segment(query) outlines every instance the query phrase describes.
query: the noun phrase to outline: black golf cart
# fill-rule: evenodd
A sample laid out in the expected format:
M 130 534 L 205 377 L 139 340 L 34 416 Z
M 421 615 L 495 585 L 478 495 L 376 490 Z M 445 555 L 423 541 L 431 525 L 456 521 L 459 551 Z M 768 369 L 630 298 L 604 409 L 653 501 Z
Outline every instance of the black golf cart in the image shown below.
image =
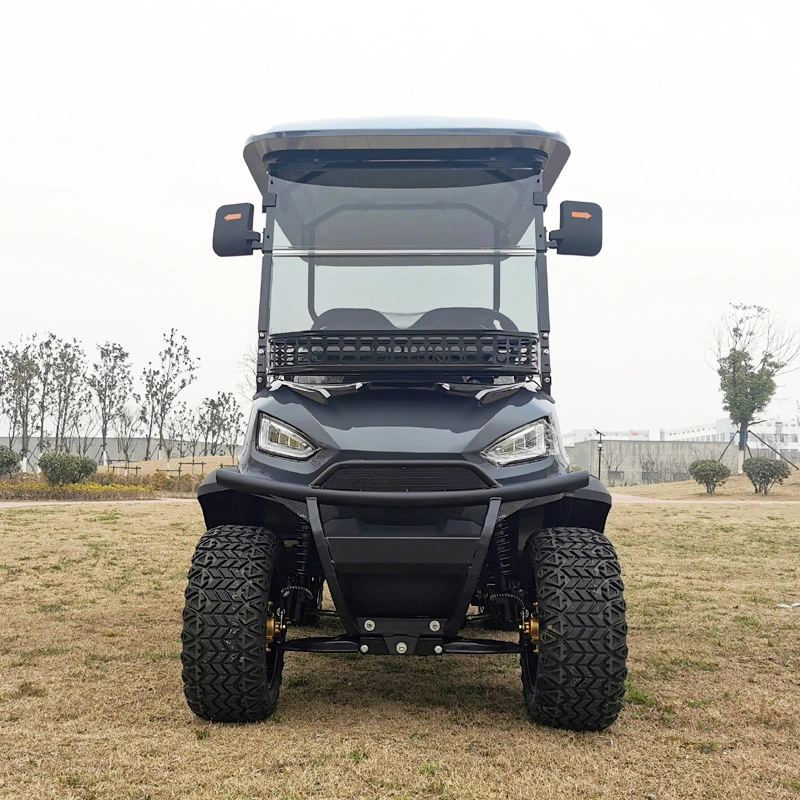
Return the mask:
M 261 721 L 275 710 L 286 651 L 437 657 L 449 654 L 520 654 L 525 702 L 533 721 L 576 730 L 602 729 L 613 723 L 622 705 L 627 656 L 624 591 L 614 549 L 602 533 L 612 500 L 602 485 L 584 471 L 569 472 L 553 403 L 546 252 L 592 256 L 601 249 L 601 209 L 593 203 L 562 202 L 559 229 L 547 235 L 543 221 L 549 193 L 570 154 L 565 140 L 530 123 L 389 118 L 283 126 L 249 140 L 243 154 L 262 196 L 263 230 L 254 230 L 252 204 L 225 205 L 217 211 L 213 250 L 222 257 L 262 252 L 258 329 L 257 391 L 238 468 L 211 474 L 198 492 L 208 531 L 199 542 L 189 575 L 183 629 L 183 680 L 190 709 L 206 720 Z M 339 619 L 341 636 L 303 637 L 299 629 L 326 613 Z M 335 609 L 321 607 L 326 583 Z M 481 634 L 480 628 L 517 634 Z

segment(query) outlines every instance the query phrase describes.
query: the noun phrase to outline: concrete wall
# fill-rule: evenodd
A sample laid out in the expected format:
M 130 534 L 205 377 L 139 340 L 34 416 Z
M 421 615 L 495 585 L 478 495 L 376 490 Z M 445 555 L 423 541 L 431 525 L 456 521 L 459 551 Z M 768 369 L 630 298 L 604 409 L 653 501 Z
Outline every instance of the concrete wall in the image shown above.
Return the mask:
M 719 459 L 725 448 L 725 443 L 681 441 L 628 441 L 604 440 L 602 455 L 600 459 L 600 481 L 610 486 L 636 485 L 686 480 L 690 479 L 687 468 L 695 459 Z M 593 475 L 598 476 L 598 441 L 584 441 L 567 449 L 571 464 L 586 469 Z M 732 471 L 736 472 L 736 443 L 727 449 L 722 460 Z M 752 451 L 752 455 L 763 455 L 770 457 L 766 452 Z
M 132 440 L 130 451 L 130 462 L 144 461 L 146 450 L 146 441 L 143 437 Z M 175 443 L 171 453 L 171 459 L 188 461 L 192 460 L 191 449 L 188 443 L 184 442 L 182 448 L 179 443 Z M 117 445 L 117 441 L 113 438 L 108 438 L 107 443 L 108 456 L 111 463 L 124 461 L 124 457 Z M 100 438 L 94 438 L 89 441 L 86 453 L 89 457 L 100 463 L 102 442 Z M 34 471 L 37 463 L 39 454 L 38 437 L 30 442 L 30 447 L 33 452 L 29 457 L 29 471 Z M 158 458 L 157 441 L 151 442 L 150 455 L 151 459 Z M 229 457 L 230 450 L 226 448 L 224 453 L 219 453 L 215 456 L 202 456 L 207 460 L 212 460 L 221 456 Z M 45 453 L 52 449 L 52 440 L 44 439 L 44 446 Z M 201 441 L 196 449 L 197 456 L 195 460 L 200 460 L 203 446 Z M 12 449 L 16 452 L 20 453 L 20 440 L 17 438 Z M 8 438 L 0 437 L 0 445 L 8 446 L 9 442 Z M 77 453 L 77 445 L 73 442 L 68 452 Z M 238 453 L 238 445 L 233 452 Z M 162 457 L 167 457 L 165 452 Z

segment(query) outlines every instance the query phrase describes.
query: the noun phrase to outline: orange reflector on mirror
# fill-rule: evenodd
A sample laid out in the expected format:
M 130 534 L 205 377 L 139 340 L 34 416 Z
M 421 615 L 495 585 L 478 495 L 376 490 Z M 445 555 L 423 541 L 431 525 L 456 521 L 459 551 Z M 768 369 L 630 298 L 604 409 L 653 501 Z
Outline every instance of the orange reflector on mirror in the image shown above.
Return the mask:
M 592 218 L 592 214 L 588 212 L 573 211 L 571 214 L 572 218 L 590 219 Z
M 224 217 L 224 220 L 228 221 L 237 220 L 241 219 L 242 215 L 241 213 L 236 213 L 234 214 L 229 214 Z

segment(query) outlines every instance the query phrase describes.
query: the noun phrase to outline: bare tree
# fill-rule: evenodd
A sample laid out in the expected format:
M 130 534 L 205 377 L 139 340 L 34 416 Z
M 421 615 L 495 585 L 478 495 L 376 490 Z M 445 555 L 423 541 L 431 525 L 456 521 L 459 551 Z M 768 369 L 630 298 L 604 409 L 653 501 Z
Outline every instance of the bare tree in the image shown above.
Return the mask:
M 256 391 L 256 376 L 258 353 L 258 346 L 255 340 L 251 342 L 238 361 L 237 368 L 238 377 L 237 390 L 240 396 L 247 401 L 251 401 Z
M 663 458 L 657 445 L 646 444 L 641 446 L 637 450 L 637 465 L 642 477 L 642 482 L 646 484 L 653 484 L 666 482 L 666 470 Z
M 0 398 L 3 410 L 9 421 L 9 444 L 13 448 L 16 438 L 20 438 L 20 453 L 22 457 L 22 470 L 27 469 L 27 459 L 30 454 L 30 442 L 35 430 L 37 422 L 36 400 L 39 374 L 35 339 L 21 339 L 17 345 L 11 344 L 4 349 L 2 356 L 3 384 L 4 390 Z
M 46 434 L 45 426 L 51 411 L 52 401 L 53 375 L 58 352 L 64 343 L 53 334 L 48 332 L 36 347 L 36 353 L 38 372 L 37 398 L 36 399 L 39 436 L 37 448 L 40 456 L 45 450 L 47 445 L 45 440 Z
M 800 355 L 800 340 L 796 331 L 790 330 L 766 308 L 754 305 L 732 304 L 730 308 L 715 325 L 712 336 L 713 354 L 723 396 L 723 407 L 729 414 L 732 421 L 738 425 L 740 433 L 738 461 L 738 473 L 742 472 L 748 429 L 756 414 L 765 410 L 776 390 L 775 377 L 792 368 Z
M 187 407 L 185 402 L 182 401 L 177 404 L 167 420 L 166 425 L 166 435 L 163 447 L 166 456 L 168 460 L 172 458 L 173 453 L 177 447 L 179 457 L 183 457 L 184 452 L 184 438 L 186 434 L 187 426 Z
M 213 398 L 204 398 L 201 403 L 197 419 L 198 431 L 203 442 L 202 455 L 216 455 L 216 449 L 218 445 L 217 439 L 219 428 L 219 417 L 216 400 Z
M 192 409 L 187 416 L 187 453 L 191 454 L 193 461 L 196 457 L 199 443 L 203 436 L 202 426 L 198 411 Z
M 53 368 L 53 411 L 55 419 L 55 433 L 54 450 L 58 451 L 66 446 L 70 433 L 74 433 L 77 418 L 85 409 L 90 400 L 86 386 L 86 361 L 84 351 L 76 339 L 71 342 L 60 342 L 56 355 Z
M 160 451 L 164 447 L 166 424 L 178 394 L 196 379 L 197 361 L 191 354 L 185 336 L 180 336 L 174 328 L 167 334 L 163 334 L 165 346 L 159 354 L 160 362 L 158 367 L 153 367 L 151 362 L 143 373 L 145 409 L 145 424 L 148 424 L 148 438 L 152 437 L 154 427 L 157 432 Z
M 240 436 L 243 416 L 238 402 L 232 393 L 219 392 L 216 397 L 208 397 L 203 399 L 198 417 L 198 422 L 203 441 L 203 452 L 207 455 L 221 455 L 228 449 L 232 456 Z
M 91 395 L 88 388 L 83 388 L 79 394 L 78 401 L 70 413 L 70 418 L 68 423 L 72 436 L 68 441 L 67 449 L 82 457 L 89 457 L 92 444 L 99 430 L 100 420 L 98 412 L 91 404 Z
M 172 451 L 177 447 L 178 455 L 181 459 L 189 453 L 192 431 L 195 426 L 194 412 L 189 410 L 185 402 L 179 402 L 167 423 L 167 457 L 171 458 Z
M 126 463 L 130 463 L 133 441 L 140 431 L 140 420 L 138 410 L 127 405 L 124 405 L 119 408 L 117 413 L 113 420 L 113 427 L 116 437 L 117 445 L 119 450 L 124 456 Z M 135 393 L 132 397 L 134 403 L 138 405 L 140 399 Z
M 243 433 L 243 425 L 244 415 L 240 408 L 238 401 L 230 394 L 230 402 L 226 413 L 225 428 L 225 438 L 231 458 L 235 456 L 239 443 Z
M 140 401 L 138 421 L 142 427 L 146 444 L 144 458 L 145 462 L 151 459 L 151 446 L 156 425 L 155 395 L 152 392 L 148 393 L 149 384 L 148 383 L 148 371 L 145 369 L 144 380 L 145 380 L 144 395 Z
M 606 468 L 607 479 L 611 485 L 613 485 L 611 473 L 619 471 L 619 467 L 622 465 L 629 454 L 629 448 L 627 442 L 613 441 L 606 440 L 603 444 L 603 448 L 601 452 L 601 459 Z
M 124 406 L 132 390 L 131 367 L 128 354 L 120 344 L 107 342 L 97 346 L 99 351 L 99 360 L 93 364 L 91 370 L 87 376 L 87 383 L 93 393 L 100 422 L 101 450 L 101 460 L 107 462 L 107 442 L 109 427 Z

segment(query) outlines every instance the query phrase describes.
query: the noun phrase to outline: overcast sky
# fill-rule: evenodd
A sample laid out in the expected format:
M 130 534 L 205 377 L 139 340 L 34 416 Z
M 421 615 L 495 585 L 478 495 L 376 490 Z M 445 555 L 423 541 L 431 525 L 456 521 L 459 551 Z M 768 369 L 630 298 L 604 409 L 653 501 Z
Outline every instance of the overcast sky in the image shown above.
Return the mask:
M 201 375 L 187 400 L 236 386 L 236 364 L 256 329 L 258 258 L 218 259 L 210 247 L 214 210 L 223 203 L 259 201 L 240 152 L 247 137 L 285 121 L 375 115 L 453 115 L 528 119 L 565 134 L 574 154 L 551 195 L 548 227 L 557 228 L 560 200 L 593 200 L 604 206 L 605 240 L 603 254 L 593 259 L 552 256 L 550 270 L 554 389 L 563 428 L 657 428 L 682 426 L 723 417 L 716 377 L 704 354 L 710 326 L 730 302 L 761 303 L 800 327 L 800 275 L 798 271 L 800 65 L 795 4 L 787 2 L 503 2 L 171 2 L 75 2 L 5 3 L 0 20 L 0 343 L 45 329 L 87 344 L 116 340 L 129 349 L 138 371 L 159 349 L 161 332 L 175 325 L 202 359 Z M 800 399 L 800 372 L 784 378 L 771 410 L 789 419 Z

